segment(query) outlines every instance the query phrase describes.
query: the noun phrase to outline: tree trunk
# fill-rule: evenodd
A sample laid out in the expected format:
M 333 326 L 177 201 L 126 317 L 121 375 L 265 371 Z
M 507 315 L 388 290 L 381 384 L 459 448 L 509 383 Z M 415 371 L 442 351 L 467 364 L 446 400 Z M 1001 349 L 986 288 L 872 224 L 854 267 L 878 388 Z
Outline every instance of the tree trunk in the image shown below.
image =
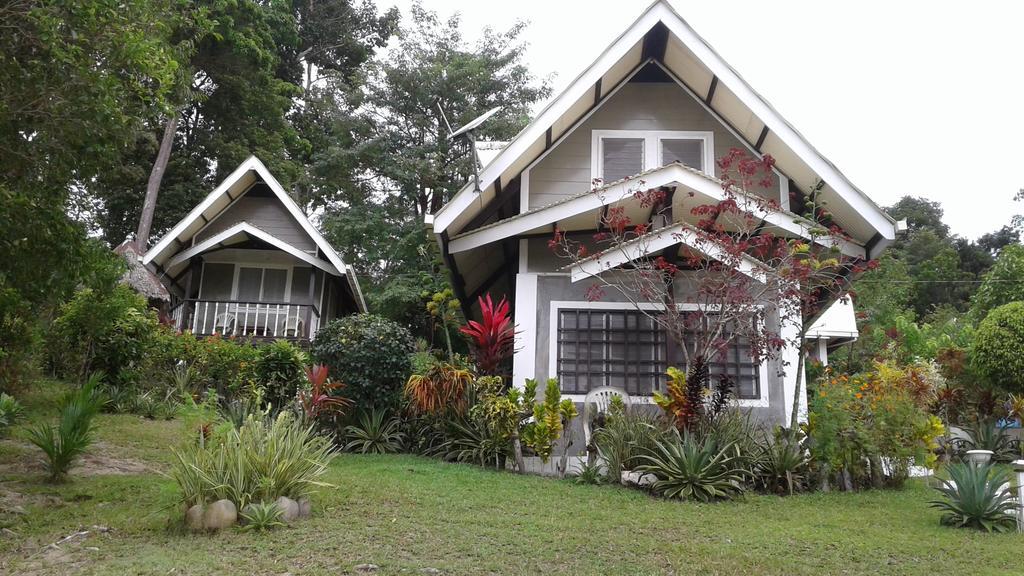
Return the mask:
M 563 478 L 567 475 L 567 470 L 570 446 L 572 442 L 571 424 L 572 420 L 570 418 L 563 428 L 566 432 L 563 436 L 563 441 L 564 441 L 559 468 L 559 477 Z
M 525 473 L 525 466 L 521 443 L 518 433 L 515 433 L 512 437 L 514 452 L 517 470 L 519 474 Z
M 798 346 L 798 353 L 796 382 L 793 399 L 793 405 L 790 422 L 790 429 L 795 431 L 798 427 L 799 421 L 799 412 L 804 373 L 804 360 L 805 356 L 803 348 L 803 343 L 806 332 L 803 328 L 799 333 L 797 348 Z
M 156 159 L 147 183 L 146 193 L 137 231 L 136 238 L 136 245 L 140 254 L 147 250 L 149 237 L 161 182 L 168 163 L 176 132 L 179 115 L 176 111 L 167 121 Z

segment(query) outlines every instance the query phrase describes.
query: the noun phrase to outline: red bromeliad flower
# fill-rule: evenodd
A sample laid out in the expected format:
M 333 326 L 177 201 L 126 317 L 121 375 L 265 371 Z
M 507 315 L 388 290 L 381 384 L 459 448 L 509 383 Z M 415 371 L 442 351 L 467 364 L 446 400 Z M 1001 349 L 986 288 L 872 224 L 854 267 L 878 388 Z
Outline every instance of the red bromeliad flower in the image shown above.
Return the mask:
M 470 339 L 478 370 L 485 375 L 497 375 L 501 362 L 511 356 L 513 349 L 515 332 L 509 313 L 511 307 L 504 296 L 495 307 L 489 294 L 477 299 L 481 310 L 482 322 L 470 320 L 459 331 Z

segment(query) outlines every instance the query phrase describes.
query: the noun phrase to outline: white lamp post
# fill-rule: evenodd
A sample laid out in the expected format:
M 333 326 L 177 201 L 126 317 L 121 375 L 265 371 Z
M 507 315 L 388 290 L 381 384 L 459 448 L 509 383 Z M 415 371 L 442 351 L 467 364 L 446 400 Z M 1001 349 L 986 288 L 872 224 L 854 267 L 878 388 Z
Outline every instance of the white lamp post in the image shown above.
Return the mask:
M 990 450 L 968 450 L 965 454 L 965 458 L 967 462 L 975 466 L 987 463 L 991 460 L 994 452 Z

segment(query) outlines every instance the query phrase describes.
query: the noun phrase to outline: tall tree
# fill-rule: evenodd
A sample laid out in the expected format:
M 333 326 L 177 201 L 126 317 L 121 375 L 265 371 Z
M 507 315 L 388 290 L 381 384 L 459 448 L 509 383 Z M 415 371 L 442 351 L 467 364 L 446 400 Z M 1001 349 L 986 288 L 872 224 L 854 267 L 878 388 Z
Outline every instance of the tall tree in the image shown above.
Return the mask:
M 394 24 L 394 14 L 380 16 L 369 2 L 358 5 L 347 0 L 304 0 L 261 2 L 254 0 L 194 0 L 192 4 L 202 9 L 213 26 L 203 37 L 187 66 L 192 84 L 179 106 L 170 157 L 159 188 L 160 206 L 153 217 L 153 231 L 165 231 L 196 203 L 214 184 L 252 153 L 260 157 L 287 188 L 303 181 L 311 145 L 303 128 L 310 127 L 314 136 L 318 127 L 295 120 L 303 112 L 305 93 L 315 79 L 331 75 L 350 80 L 375 49 L 385 44 Z M 112 172 L 88 189 L 94 194 L 95 225 L 110 243 L 118 242 L 134 229 L 143 205 L 141 191 L 159 150 L 158 139 L 175 116 L 165 115 L 148 119 L 148 130 L 125 156 L 124 169 Z
M 439 209 L 472 175 L 471 155 L 465 144 L 450 140 L 448 122 L 455 128 L 497 105 L 503 108 L 479 130 L 482 139 L 509 140 L 528 122 L 531 106 L 551 93 L 547 82 L 535 79 L 523 61 L 525 46 L 520 37 L 526 25 L 520 21 L 506 31 L 483 30 L 479 41 L 471 44 L 464 38 L 458 14 L 445 20 L 415 2 L 405 20 L 395 46 L 370 69 L 358 119 L 340 118 L 334 123 L 346 144 L 351 134 L 360 134 L 354 146 L 325 146 L 317 153 L 311 173 L 322 181 L 342 184 L 337 190 L 322 185 L 315 201 L 328 205 L 323 218 L 330 238 L 359 269 L 371 307 L 408 323 L 423 320 L 423 296 L 446 286 L 435 246 L 423 231 L 423 216 Z
M 0 277 L 0 389 L 10 384 L 32 348 L 32 336 L 48 307 L 105 267 L 104 276 L 109 277 L 109 261 L 80 227 L 64 214 L 70 191 L 82 188 L 118 165 L 123 150 L 129 147 L 144 118 L 169 109 L 182 64 L 193 47 L 189 37 L 173 37 L 170 31 L 182 20 L 193 16 L 176 0 L 27 0 L 0 4 L 0 143 Z

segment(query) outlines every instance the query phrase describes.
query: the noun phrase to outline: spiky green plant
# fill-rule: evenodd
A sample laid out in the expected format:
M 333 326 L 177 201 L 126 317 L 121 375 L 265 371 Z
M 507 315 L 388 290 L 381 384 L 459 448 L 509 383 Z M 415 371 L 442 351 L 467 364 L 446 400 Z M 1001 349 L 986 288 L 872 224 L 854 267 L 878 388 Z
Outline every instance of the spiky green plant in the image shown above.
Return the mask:
M 255 502 L 248 505 L 241 511 L 242 521 L 241 531 L 267 531 L 275 528 L 284 526 L 285 524 L 282 520 L 282 509 L 274 502 Z
M 172 449 L 175 458 L 168 475 L 178 484 L 183 502 L 190 506 L 224 498 L 233 501 L 240 510 L 253 501 L 272 501 L 283 495 L 296 500 L 307 497 L 318 488 L 330 485 L 319 480 L 333 457 L 331 439 L 315 434 L 312 427 L 303 426 L 290 412 L 283 412 L 271 421 L 250 414 L 241 427 L 215 433 L 202 441 L 189 441 L 182 448 Z
M 579 469 L 577 473 L 573 478 L 573 483 L 581 485 L 600 485 L 605 481 L 604 472 L 600 463 L 596 458 L 594 460 L 583 464 Z
M 944 495 L 946 499 L 929 501 L 930 506 L 944 511 L 940 521 L 943 525 L 981 529 L 988 532 L 1006 532 L 1014 529 L 1017 520 L 1010 514 L 1015 505 L 1009 486 L 1010 474 L 1006 468 L 988 463 L 979 465 L 967 463 L 955 463 L 945 468 L 950 477 L 935 488 Z
M 748 473 L 744 466 L 744 460 L 736 444 L 719 445 L 712 439 L 699 440 L 693 435 L 685 432 L 679 440 L 657 441 L 654 450 L 639 456 L 641 464 L 634 469 L 639 472 L 652 474 L 658 479 L 650 486 L 653 492 L 669 498 L 676 498 L 706 502 L 733 498 L 743 494 Z
M 12 426 L 22 418 L 24 410 L 22 405 L 12 396 L 5 393 L 0 393 L 0 436 L 2 436 L 8 428 Z
M 993 452 L 993 458 L 997 461 L 1008 462 L 1014 459 L 1017 453 L 1016 441 L 1009 433 L 1006 427 L 991 419 L 982 419 L 966 430 L 967 437 L 959 441 L 959 448 L 965 451 L 970 450 L 989 450 Z
M 345 447 L 346 450 L 355 452 L 381 454 L 400 452 L 404 436 L 400 429 L 400 421 L 396 418 L 390 418 L 385 411 L 374 409 L 369 412 L 365 412 L 360 416 L 358 424 L 351 425 L 346 427 L 346 434 L 349 440 Z
M 95 372 L 81 388 L 66 393 L 58 403 L 59 413 L 59 420 L 56 427 L 46 422 L 39 422 L 25 430 L 27 440 L 42 450 L 47 458 L 47 468 L 50 481 L 57 482 L 63 480 L 74 463 L 87 449 L 93 443 L 93 419 L 106 402 L 99 390 L 104 375 Z
M 808 453 L 796 438 L 787 433 L 780 433 L 773 439 L 764 434 L 754 464 L 754 472 L 757 484 L 761 489 L 778 494 L 793 494 L 805 486 L 810 459 Z

